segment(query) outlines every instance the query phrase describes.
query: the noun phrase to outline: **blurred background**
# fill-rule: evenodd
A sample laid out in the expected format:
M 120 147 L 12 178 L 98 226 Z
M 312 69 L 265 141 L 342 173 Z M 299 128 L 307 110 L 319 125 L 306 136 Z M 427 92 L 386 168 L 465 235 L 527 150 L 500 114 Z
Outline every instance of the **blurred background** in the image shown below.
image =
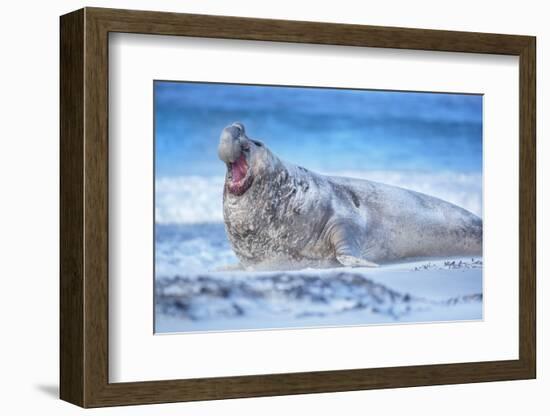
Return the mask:
M 443 170 L 469 173 L 482 171 L 482 95 L 475 95 L 311 88 L 170 82 L 155 82 L 157 176 L 166 176 L 223 174 L 223 165 L 217 160 L 215 150 L 221 129 L 235 120 L 244 123 L 250 136 L 264 140 L 272 150 L 283 159 L 296 162 L 317 171 L 360 170 L 390 170 L 438 172 Z

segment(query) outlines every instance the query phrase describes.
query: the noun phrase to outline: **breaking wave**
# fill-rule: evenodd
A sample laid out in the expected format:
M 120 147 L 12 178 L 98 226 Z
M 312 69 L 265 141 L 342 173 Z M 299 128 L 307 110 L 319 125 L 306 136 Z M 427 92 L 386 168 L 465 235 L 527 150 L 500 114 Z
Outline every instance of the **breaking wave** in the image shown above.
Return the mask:
M 209 177 L 205 176 L 180 176 L 178 177 L 165 177 L 157 179 L 155 193 L 155 221 L 159 224 L 186 224 L 223 222 L 222 201 L 224 177 L 220 176 Z M 333 175 L 361 178 L 418 191 L 447 201 L 462 207 L 479 216 L 482 212 L 482 175 L 475 173 L 442 172 L 438 173 L 399 171 L 340 171 L 327 173 Z

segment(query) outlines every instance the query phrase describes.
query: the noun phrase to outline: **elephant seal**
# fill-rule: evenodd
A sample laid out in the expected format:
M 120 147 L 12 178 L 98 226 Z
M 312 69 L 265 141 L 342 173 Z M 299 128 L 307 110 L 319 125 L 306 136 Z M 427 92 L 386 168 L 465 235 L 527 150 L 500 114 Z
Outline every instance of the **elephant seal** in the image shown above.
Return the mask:
M 227 167 L 223 197 L 223 210 L 225 227 L 229 240 L 243 267 L 254 270 L 316 268 L 343 266 L 375 267 L 379 264 L 417 257 L 482 255 L 482 222 L 479 217 L 451 203 L 418 192 L 366 180 L 321 175 L 279 159 L 261 141 L 250 139 L 246 134 L 243 124 L 235 122 L 222 130 L 217 154 Z

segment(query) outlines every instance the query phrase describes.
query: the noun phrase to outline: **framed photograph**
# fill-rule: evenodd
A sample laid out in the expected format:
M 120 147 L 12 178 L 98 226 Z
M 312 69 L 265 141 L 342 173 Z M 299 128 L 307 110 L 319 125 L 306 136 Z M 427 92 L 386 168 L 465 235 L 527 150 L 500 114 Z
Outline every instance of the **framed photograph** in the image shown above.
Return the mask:
M 61 148 L 60 397 L 74 404 L 91 407 L 524 379 L 536 377 L 535 290 L 536 213 L 535 208 L 535 37 L 91 8 L 61 16 Z

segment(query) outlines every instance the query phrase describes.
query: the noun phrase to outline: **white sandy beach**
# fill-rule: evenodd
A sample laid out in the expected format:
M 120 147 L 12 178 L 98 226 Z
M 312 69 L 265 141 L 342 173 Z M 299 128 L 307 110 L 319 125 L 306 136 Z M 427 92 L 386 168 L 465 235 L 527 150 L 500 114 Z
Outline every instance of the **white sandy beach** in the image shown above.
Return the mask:
M 341 268 L 321 270 L 310 269 L 290 272 L 220 272 L 204 273 L 183 277 L 158 278 L 156 284 L 156 333 L 223 331 L 254 329 L 280 329 L 331 326 L 416 323 L 427 322 L 477 320 L 483 319 L 482 278 L 482 262 L 480 258 L 453 258 L 449 259 L 425 259 L 386 265 L 376 268 Z

